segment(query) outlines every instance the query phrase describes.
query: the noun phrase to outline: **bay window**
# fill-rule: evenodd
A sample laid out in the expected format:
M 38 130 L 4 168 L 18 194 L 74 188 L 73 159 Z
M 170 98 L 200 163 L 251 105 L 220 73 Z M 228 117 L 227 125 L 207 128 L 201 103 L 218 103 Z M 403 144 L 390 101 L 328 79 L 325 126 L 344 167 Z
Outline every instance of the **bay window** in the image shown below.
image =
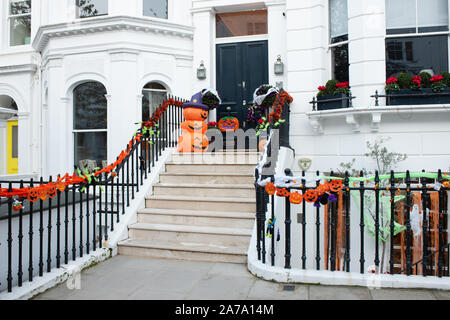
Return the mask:
M 96 16 L 108 15 L 108 0 L 76 0 L 77 12 L 77 18 L 86 18 Z
M 144 16 L 160 18 L 167 19 L 168 17 L 168 5 L 167 0 L 143 0 L 143 14 Z
M 10 46 L 26 45 L 30 44 L 31 32 L 31 0 L 9 0 L 9 8 L 8 12 L 9 16 L 9 40 Z
M 448 0 L 386 0 L 386 69 L 387 77 L 395 76 L 402 72 L 409 73 L 415 75 L 424 70 L 437 74 L 442 71 L 448 71 L 448 32 L 449 28 L 448 9 Z
M 333 78 L 341 82 L 349 81 L 348 33 L 348 15 L 347 0 L 329 0 L 329 18 L 330 42 L 332 57 L 332 72 Z

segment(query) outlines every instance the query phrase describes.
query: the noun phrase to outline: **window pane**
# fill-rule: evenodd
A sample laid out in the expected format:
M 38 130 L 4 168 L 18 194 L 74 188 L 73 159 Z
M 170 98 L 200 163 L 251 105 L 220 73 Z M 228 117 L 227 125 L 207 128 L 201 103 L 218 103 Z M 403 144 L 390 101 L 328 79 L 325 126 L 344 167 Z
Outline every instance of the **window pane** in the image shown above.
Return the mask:
M 167 19 L 168 17 L 168 9 L 167 0 L 143 0 L 143 15 L 145 16 L 161 18 Z
M 445 27 L 443 31 L 448 31 L 448 0 L 418 0 L 418 28 L 441 27 Z
M 348 44 L 332 48 L 332 56 L 333 62 L 332 60 L 333 70 L 333 78 L 341 82 L 349 81 L 349 69 L 348 48 Z
M 10 9 L 9 11 L 10 15 L 14 15 L 31 13 L 31 0 L 10 0 Z
M 12 126 L 12 157 L 13 159 L 17 159 L 18 157 L 18 126 Z
M 78 17 L 82 18 L 95 16 L 106 15 L 108 14 L 108 0 L 77 0 L 76 4 L 78 7 Z
M 74 91 L 74 129 L 78 130 L 95 129 L 107 129 L 107 107 L 106 90 L 103 85 L 97 82 L 89 82 L 79 85 Z
M 107 160 L 107 132 L 87 132 L 85 133 L 75 133 L 75 165 L 79 167 L 84 167 L 80 165 L 80 161 L 87 160 L 96 161 L 96 167 L 103 167 L 102 163 Z
M 386 22 L 387 26 L 388 34 L 409 33 L 416 33 L 416 0 L 386 0 Z
M 267 9 L 255 10 L 239 12 L 216 14 L 216 38 L 229 37 L 263 34 L 267 34 Z
M 437 74 L 442 71 L 448 71 L 448 43 L 447 36 L 432 36 L 430 37 L 411 37 L 391 39 L 386 40 L 386 70 L 388 78 L 402 72 L 407 72 L 414 75 L 425 69 L 432 69 L 435 74 Z
M 331 39 L 343 36 L 348 34 L 348 17 L 347 0 L 329 0 L 330 20 L 330 35 Z M 331 41 L 335 43 L 337 41 Z
M 162 103 L 167 97 L 167 96 L 166 92 L 151 91 L 143 90 L 142 95 L 143 93 L 142 108 L 142 119 L 143 121 L 147 121 L 154 112 L 158 106 L 162 104 Z
M 14 46 L 21 45 L 30 44 L 31 28 L 31 16 L 27 15 L 27 16 L 16 17 L 14 18 L 10 18 L 10 46 Z

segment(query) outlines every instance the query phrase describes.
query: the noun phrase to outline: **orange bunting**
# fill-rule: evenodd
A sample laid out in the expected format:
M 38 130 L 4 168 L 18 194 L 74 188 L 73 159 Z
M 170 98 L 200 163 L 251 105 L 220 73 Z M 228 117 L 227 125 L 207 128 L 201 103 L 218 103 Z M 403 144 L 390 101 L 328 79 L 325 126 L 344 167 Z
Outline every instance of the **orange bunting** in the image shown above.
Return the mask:
M 277 190 L 277 189 L 273 183 L 269 182 L 268 182 L 265 187 L 265 191 L 270 195 L 274 195 Z
M 296 192 L 290 194 L 289 201 L 293 204 L 298 204 L 302 203 L 303 199 L 303 197 L 300 193 Z
M 89 180 L 86 175 L 78 176 L 74 172 L 72 176 L 67 173 L 62 177 L 58 177 L 56 183 L 51 182 L 45 185 L 41 185 L 33 188 L 27 187 L 20 189 L 14 189 L 10 192 L 8 188 L 0 188 L 0 197 L 11 198 L 15 197 L 26 198 L 31 202 L 35 202 L 40 199 L 44 201 L 49 198 L 53 198 L 57 195 L 57 191 L 64 192 L 67 186 L 75 184 L 85 183 Z M 96 177 L 104 173 L 109 174 L 113 177 L 117 176 L 115 169 L 123 163 L 129 156 L 135 144 L 141 142 L 143 135 L 139 134 L 132 138 L 127 147 L 127 149 L 121 152 L 116 162 L 91 174 Z M 149 129 L 156 125 L 165 111 L 167 111 L 170 105 L 178 107 L 182 107 L 185 102 L 168 99 L 158 108 L 150 119 L 142 124 L 142 127 Z

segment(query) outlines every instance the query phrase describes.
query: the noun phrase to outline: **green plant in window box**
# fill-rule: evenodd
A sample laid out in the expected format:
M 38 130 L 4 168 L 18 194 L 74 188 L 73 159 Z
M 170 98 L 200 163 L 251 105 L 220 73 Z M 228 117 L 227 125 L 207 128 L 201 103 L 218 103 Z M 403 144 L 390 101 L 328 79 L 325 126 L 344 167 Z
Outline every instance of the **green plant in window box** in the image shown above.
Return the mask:
M 446 71 L 442 71 L 441 73 L 440 71 L 440 75 L 444 76 L 443 77 L 443 83 L 444 83 L 446 87 L 450 87 L 450 73 Z
M 432 75 L 427 72 L 422 72 L 417 76 L 421 77 L 422 81 L 421 86 L 423 88 L 431 88 L 431 81 Z
M 411 84 L 412 80 L 412 76 L 411 75 L 407 73 L 402 72 L 397 76 L 398 82 L 398 86 L 399 84 L 400 89 L 410 89 Z

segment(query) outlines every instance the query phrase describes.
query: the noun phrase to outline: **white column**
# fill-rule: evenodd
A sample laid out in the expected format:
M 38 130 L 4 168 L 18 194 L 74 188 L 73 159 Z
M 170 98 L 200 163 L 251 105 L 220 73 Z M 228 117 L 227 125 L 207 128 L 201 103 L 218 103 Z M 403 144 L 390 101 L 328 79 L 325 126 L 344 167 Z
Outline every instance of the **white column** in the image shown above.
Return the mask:
M 115 161 L 117 157 L 127 144 L 132 135 L 138 128 L 137 122 L 141 121 L 141 100 L 136 99 L 137 94 L 140 94 L 142 88 L 138 88 L 138 67 L 137 63 L 139 52 L 132 50 L 121 49 L 110 51 L 110 58 L 111 62 L 109 80 L 110 78 L 110 86 L 108 94 L 107 118 L 108 134 L 108 163 Z M 127 78 L 127 82 L 122 80 Z
M 215 88 L 216 86 L 215 71 L 215 46 L 214 42 L 215 36 L 214 32 L 215 28 L 215 10 L 208 8 L 209 9 L 204 9 L 193 11 L 193 24 L 195 28 L 193 41 L 194 55 L 192 75 L 193 79 L 193 86 L 192 94 L 201 90 L 201 89 L 210 87 Z M 200 61 L 203 61 L 207 71 L 207 78 L 203 80 L 199 80 L 197 77 L 197 69 L 200 65 Z M 215 121 L 216 115 L 216 111 L 211 111 L 209 117 L 209 121 Z
M 385 0 L 348 0 L 349 32 L 349 52 L 350 74 L 350 81 L 353 95 L 357 97 L 354 101 L 354 106 L 360 108 L 366 108 L 375 105 L 374 99 L 370 97 L 377 90 L 381 93 L 383 92 L 386 78 L 385 53 L 385 31 L 386 27 L 385 18 Z
M 7 170 L 6 166 L 7 162 L 7 150 L 6 152 L 7 145 L 7 141 L 6 137 L 7 133 L 6 134 L 7 121 L 5 120 L 0 119 L 0 175 L 6 175 L 6 170 Z
M 288 85 L 285 87 L 294 98 L 291 110 L 293 114 L 303 114 L 312 110 L 309 103 L 313 97 L 317 94 L 317 87 L 325 83 L 331 77 L 331 73 L 328 67 L 330 56 L 328 52 L 327 4 L 327 0 L 305 0 L 303 1 L 287 0 L 287 48 L 288 52 L 287 67 L 287 77 Z M 305 122 L 304 130 L 309 129 Z
M 269 51 L 268 57 L 269 69 L 269 84 L 276 85 L 277 82 L 283 82 L 284 87 L 287 88 L 287 62 L 288 60 L 286 46 L 286 37 L 285 35 L 287 18 L 283 15 L 286 10 L 286 2 L 268 2 L 266 5 L 268 9 L 268 33 L 269 39 L 268 43 Z M 282 61 L 285 65 L 285 73 L 282 75 L 275 75 L 274 70 L 274 64 L 278 56 L 281 56 Z
M 31 168 L 30 136 L 31 124 L 30 113 L 28 112 L 19 112 L 18 115 L 18 168 L 19 174 L 28 174 L 32 171 Z

